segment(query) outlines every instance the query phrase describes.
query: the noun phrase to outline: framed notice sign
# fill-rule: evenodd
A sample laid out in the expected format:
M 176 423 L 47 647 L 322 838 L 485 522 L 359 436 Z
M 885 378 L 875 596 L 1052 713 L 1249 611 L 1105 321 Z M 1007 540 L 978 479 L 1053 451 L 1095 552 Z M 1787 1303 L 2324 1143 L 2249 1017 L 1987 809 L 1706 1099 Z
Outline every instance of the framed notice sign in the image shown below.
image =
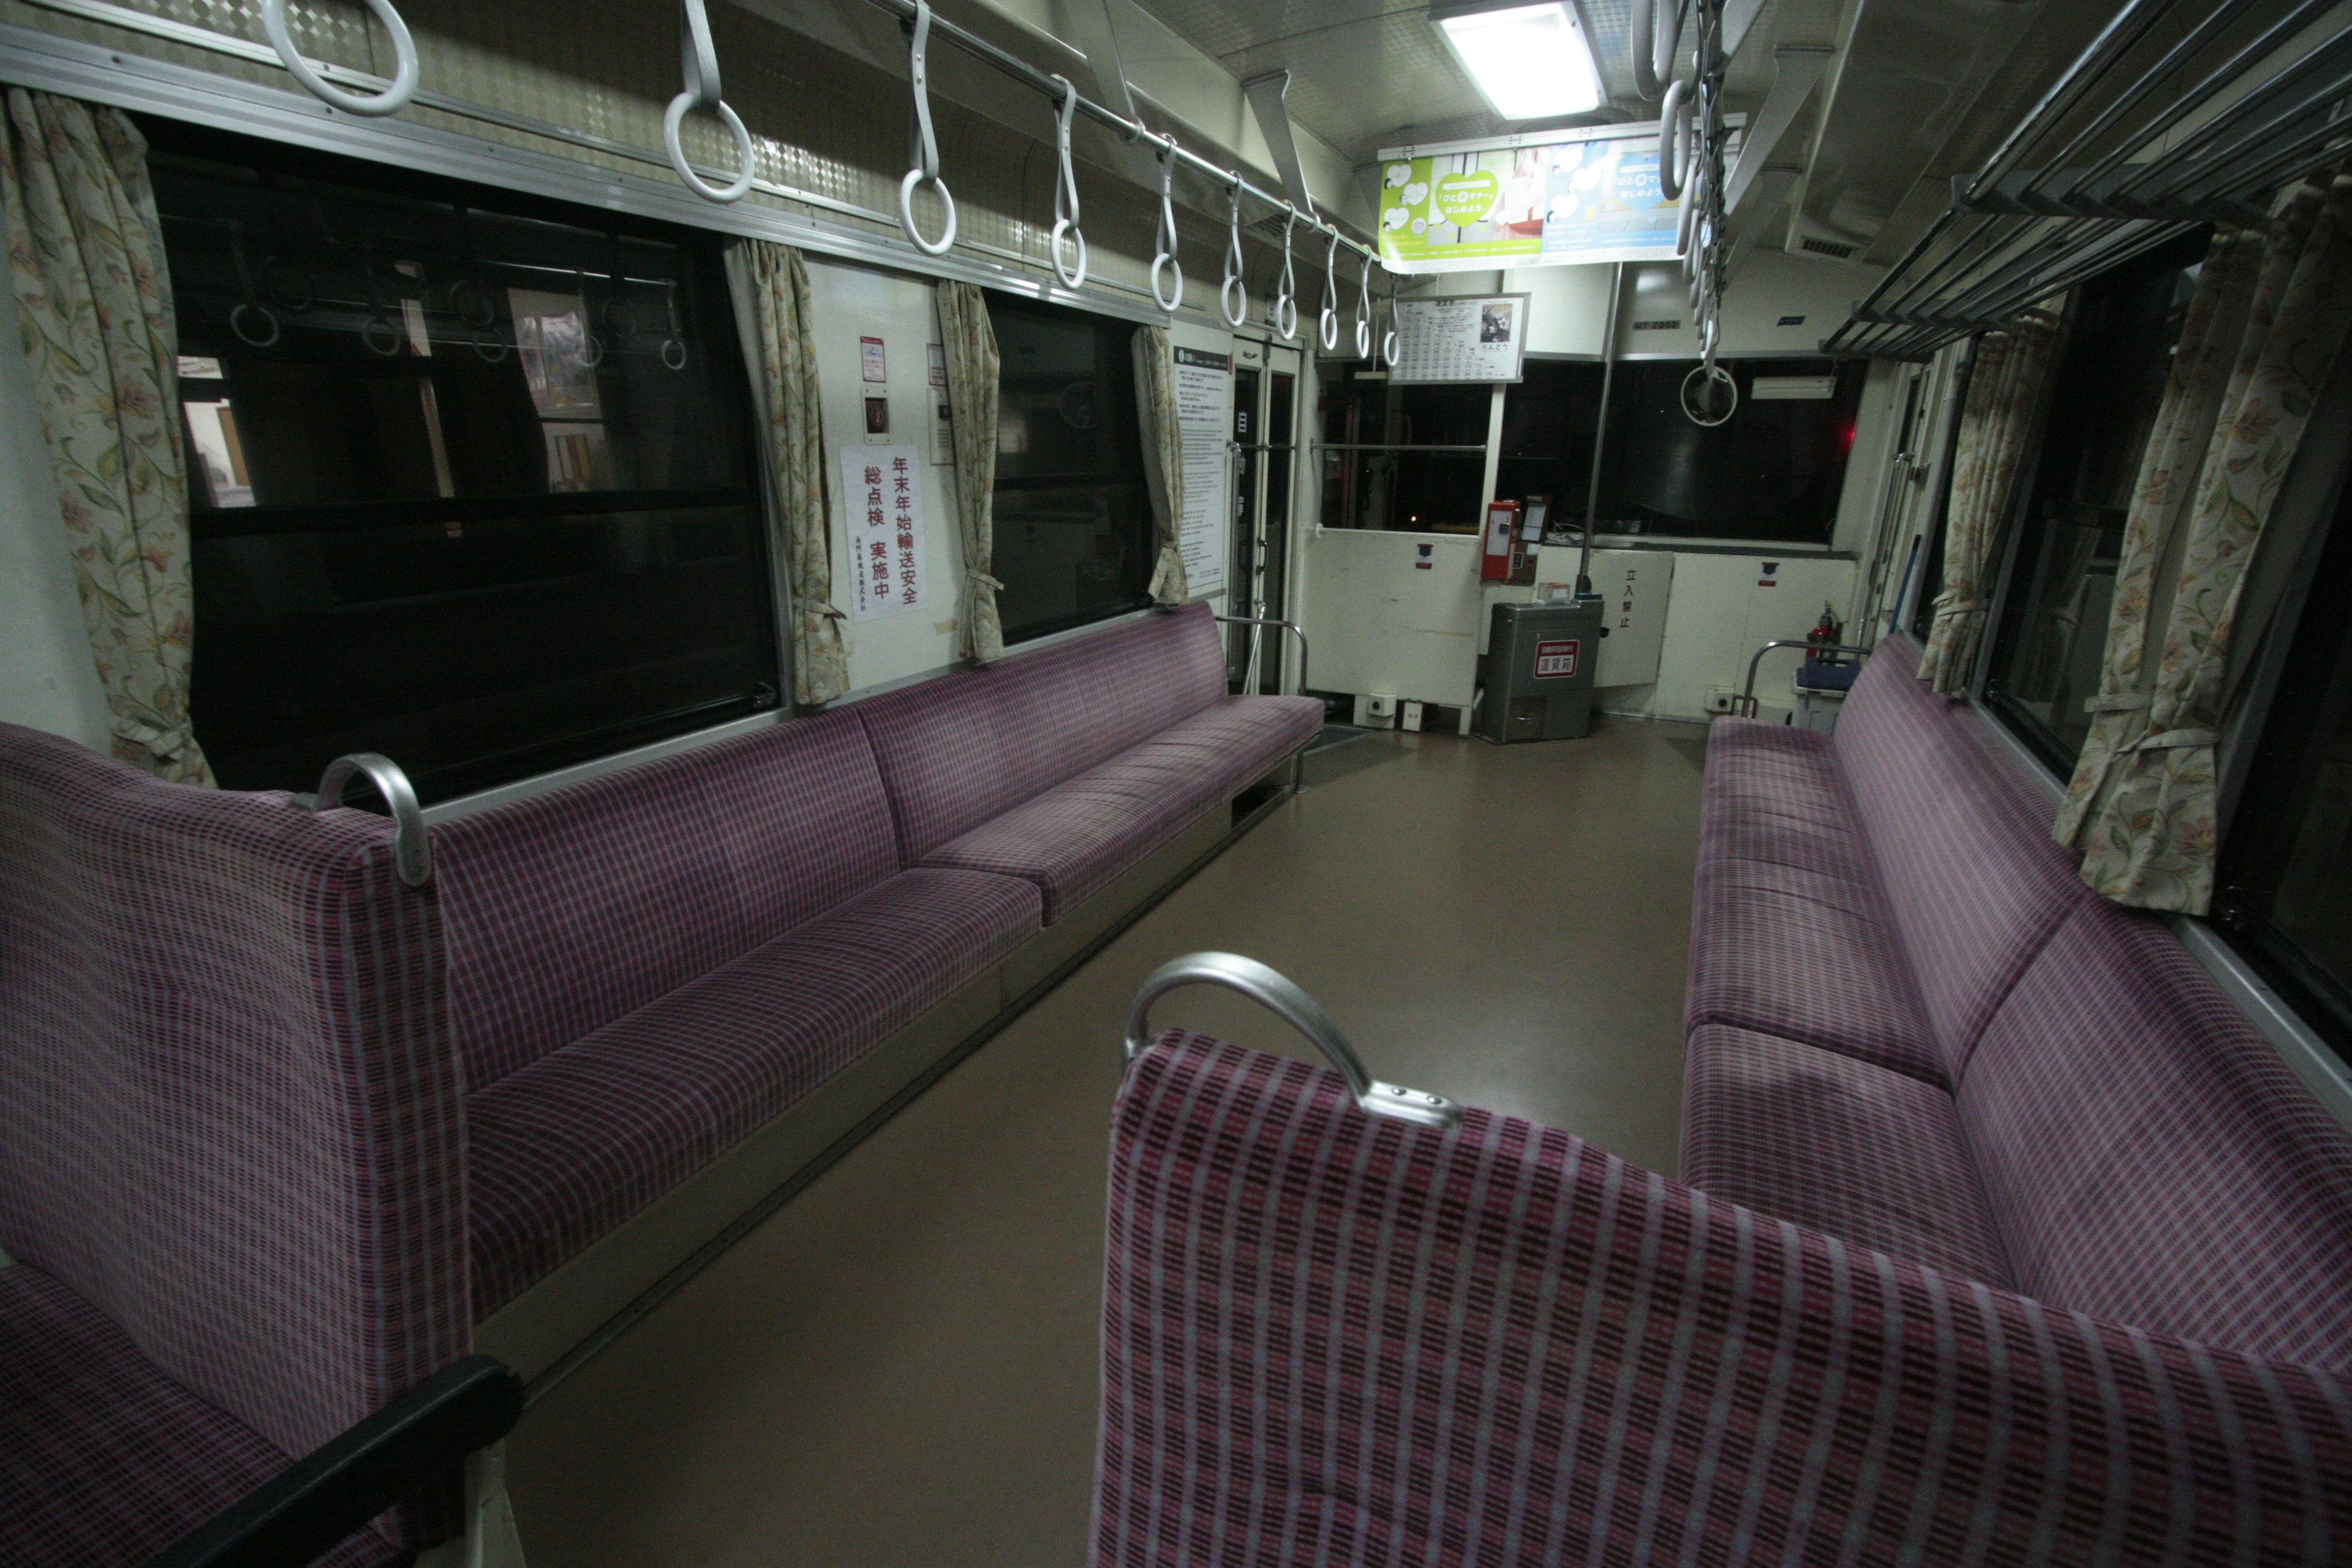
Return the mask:
M 1520 381 L 1529 309 L 1529 295 L 1510 294 L 1424 300 L 1398 299 L 1394 308 L 1398 349 L 1390 374 L 1391 384 L 1490 383 Z

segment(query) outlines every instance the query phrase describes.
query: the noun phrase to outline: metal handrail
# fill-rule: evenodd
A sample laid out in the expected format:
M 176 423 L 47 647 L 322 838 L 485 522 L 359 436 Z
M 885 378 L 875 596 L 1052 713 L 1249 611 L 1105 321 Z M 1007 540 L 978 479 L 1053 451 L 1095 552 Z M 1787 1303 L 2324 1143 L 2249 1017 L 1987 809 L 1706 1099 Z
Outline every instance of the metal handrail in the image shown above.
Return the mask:
M 1760 659 L 1768 653 L 1778 648 L 1802 647 L 1817 652 L 1869 657 L 1874 649 L 1850 645 L 1820 644 L 1805 639 L 1777 639 L 1763 645 L 1751 658 L 1748 670 L 1746 682 L 1739 700 L 1740 710 L 1737 717 L 1754 718 L 1758 707 L 1754 688 Z
M 1232 990 L 1265 1006 L 1306 1037 L 1346 1079 L 1359 1108 L 1370 1115 L 1440 1131 L 1450 1130 L 1461 1121 L 1463 1107 L 1440 1096 L 1374 1080 L 1338 1026 L 1312 997 L 1286 977 L 1260 962 L 1238 954 L 1206 952 L 1178 957 L 1155 971 L 1137 992 L 1128 1013 L 1124 1045 L 1126 1060 L 1132 1062 L 1152 1038 L 1148 1016 L 1152 1004 L 1168 992 L 1191 984 L 1206 984 Z
M 1268 618 L 1218 615 L 1213 617 L 1219 624 L 1237 624 L 1285 629 L 1297 639 L 1301 650 L 1298 686 L 1302 695 L 1307 691 L 1308 685 L 1307 676 L 1308 647 L 1307 636 L 1298 625 L 1290 621 Z
M 432 873 L 430 847 L 426 826 L 413 787 L 404 772 L 388 757 L 373 752 L 341 755 L 328 764 L 315 795 L 295 796 L 297 803 L 316 813 L 340 807 L 343 789 L 354 774 L 364 773 L 376 786 L 389 808 L 394 825 L 394 861 L 401 881 L 411 887 L 423 887 L 430 881 Z

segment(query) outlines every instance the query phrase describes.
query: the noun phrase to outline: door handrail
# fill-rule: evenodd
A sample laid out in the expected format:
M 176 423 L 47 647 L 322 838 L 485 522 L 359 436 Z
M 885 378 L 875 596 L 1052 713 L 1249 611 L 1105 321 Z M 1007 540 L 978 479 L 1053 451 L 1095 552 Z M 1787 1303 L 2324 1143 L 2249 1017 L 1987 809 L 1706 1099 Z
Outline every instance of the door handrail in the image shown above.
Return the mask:
M 1754 689 L 1759 666 L 1764 655 L 1777 648 L 1805 647 L 1814 652 L 1857 656 L 1866 658 L 1874 650 L 1855 646 L 1815 643 L 1806 639 L 1777 639 L 1763 645 L 1751 658 L 1747 674 L 1746 682 L 1739 699 L 1738 717 L 1754 718 L 1758 708 Z

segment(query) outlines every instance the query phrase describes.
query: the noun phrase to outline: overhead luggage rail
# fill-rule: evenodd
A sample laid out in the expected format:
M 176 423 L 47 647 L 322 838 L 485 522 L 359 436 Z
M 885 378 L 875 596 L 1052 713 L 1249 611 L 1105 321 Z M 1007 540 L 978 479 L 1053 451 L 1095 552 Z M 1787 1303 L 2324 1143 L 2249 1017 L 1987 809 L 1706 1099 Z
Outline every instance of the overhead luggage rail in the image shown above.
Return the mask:
M 2206 223 L 2261 223 L 2278 187 L 2352 153 L 2352 121 L 2340 102 L 2352 89 L 2352 35 L 2334 0 L 2221 0 L 2202 14 L 2191 0 L 2132 0 L 1971 175 L 1955 178 L 1951 202 L 1823 346 L 1831 353 L 1919 360 L 1964 334 L 2000 327 L 2031 303 Z

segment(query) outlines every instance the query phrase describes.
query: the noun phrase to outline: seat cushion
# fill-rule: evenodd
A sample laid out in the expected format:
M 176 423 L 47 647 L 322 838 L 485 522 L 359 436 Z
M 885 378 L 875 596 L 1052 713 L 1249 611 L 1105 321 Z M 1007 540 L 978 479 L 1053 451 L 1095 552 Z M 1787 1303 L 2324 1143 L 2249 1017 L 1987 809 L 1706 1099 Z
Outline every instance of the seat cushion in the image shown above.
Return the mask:
M 1983 1028 L 2026 966 L 2070 911 L 2094 896 L 2082 885 L 2071 857 L 2050 838 L 2054 806 L 2022 773 L 1978 717 L 1916 682 L 1916 642 L 1896 636 L 1879 644 L 1844 705 L 1832 742 L 1903 948 L 1910 959 L 1931 1031 L 1950 1079 L 1958 1081 Z
M 899 871 L 887 798 L 862 725 L 849 713 L 805 718 L 527 798 L 435 826 L 436 880 L 448 955 L 450 1023 L 473 1089 L 613 1022 Z
M 1875 880 L 1869 850 L 1825 733 L 1737 719 L 1721 719 L 1710 727 L 1702 793 L 1701 863 L 1743 858 L 1824 872 L 1858 881 Z
M 1683 1181 L 1714 1195 L 1924 1265 L 2007 1289 L 2011 1275 L 1968 1152 L 1954 1102 L 1942 1089 L 1853 1058 L 1761 1033 L 1709 1026 L 1693 1032 L 1686 1051 L 1681 1162 Z
M 960 670 L 856 703 L 851 710 L 866 727 L 886 783 L 904 866 L 923 863 L 930 852 L 1217 702 L 1227 689 L 1224 655 L 1212 611 L 1198 602 L 1175 611 L 1149 613 L 1034 652 L 1017 653 L 980 668 Z
M 2352 1368 L 2352 1139 L 2160 923 L 2094 900 L 2080 909 L 2034 962 L 1987 1030 L 1958 1094 L 1962 1122 L 2021 1288 L 2063 1308 L 2260 1355 L 2336 1369 Z
M 1702 860 L 1695 883 L 1685 1027 L 1723 1025 L 1799 1040 L 1944 1087 L 1948 1083 L 1908 965 L 1880 894 L 1872 883 L 1769 860 L 1734 859 Z
M 239 1421 L 162 1374 L 118 1326 L 68 1288 L 24 1263 L 0 1267 L 0 1562 L 58 1568 L 112 1568 L 143 1562 L 288 1466 L 289 1458 Z M 400 1559 L 389 1542 L 368 1527 L 317 1561 L 329 1568 L 357 1568 Z
M 1320 700 L 1292 697 L 1229 697 L 1135 747 L 928 854 L 925 863 L 1016 876 L 1036 883 L 1043 892 L 1045 920 L 1052 922 L 1131 866 L 1195 817 L 1223 801 L 1316 735 L 1323 721 Z
M 813 1089 L 1039 930 L 1040 895 L 1031 882 L 971 871 L 923 868 L 903 873 L 601 1030 L 552 1052 L 470 1097 L 467 1109 L 474 1312 L 478 1321 Z

